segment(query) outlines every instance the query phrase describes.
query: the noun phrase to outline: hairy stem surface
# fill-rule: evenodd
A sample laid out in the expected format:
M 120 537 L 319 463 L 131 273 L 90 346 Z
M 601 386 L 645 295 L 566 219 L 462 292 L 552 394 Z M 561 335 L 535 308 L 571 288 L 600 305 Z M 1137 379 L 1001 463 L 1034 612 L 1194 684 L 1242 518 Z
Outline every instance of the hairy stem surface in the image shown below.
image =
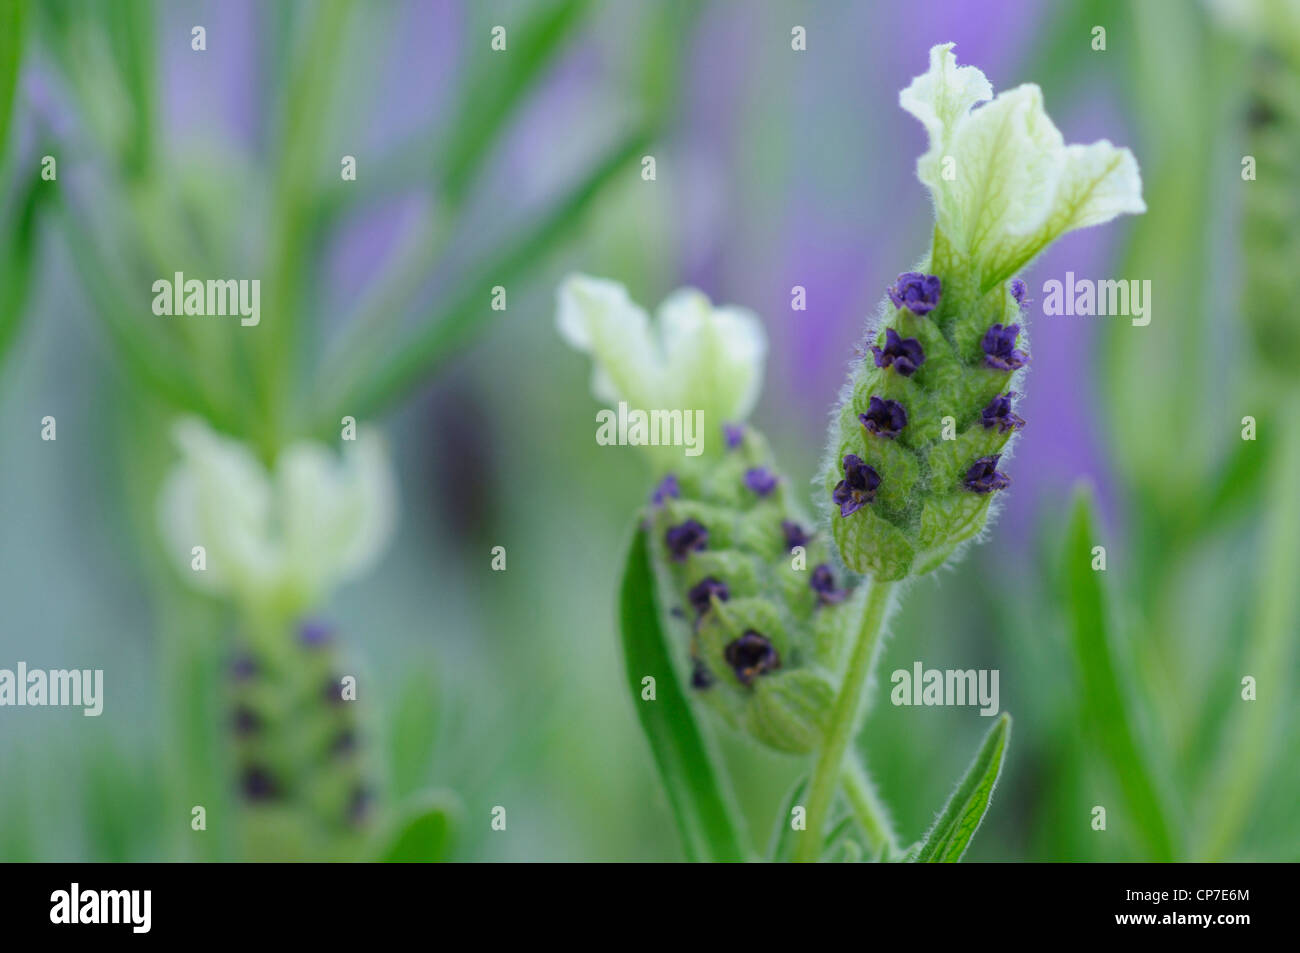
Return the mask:
M 817 861 L 829 810 L 842 774 L 846 753 L 857 729 L 859 716 L 889 605 L 893 584 L 873 579 L 861 621 L 834 705 L 824 742 L 819 752 L 808 790 L 807 817 L 808 836 L 801 838 L 793 859 L 800 862 Z
M 868 839 L 868 847 L 872 853 L 879 854 L 883 851 L 888 857 L 899 853 L 897 839 L 888 809 L 880 799 L 870 775 L 861 759 L 850 753 L 845 759 L 841 780 L 844 792 L 857 822 Z

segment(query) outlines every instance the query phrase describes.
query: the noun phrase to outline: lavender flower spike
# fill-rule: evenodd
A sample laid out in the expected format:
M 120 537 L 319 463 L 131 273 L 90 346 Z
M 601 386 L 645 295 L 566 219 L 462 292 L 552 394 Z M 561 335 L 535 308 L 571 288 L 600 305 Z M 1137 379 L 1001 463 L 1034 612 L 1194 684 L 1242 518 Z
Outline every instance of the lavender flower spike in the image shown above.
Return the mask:
M 1028 286 L 1018 274 L 1060 234 L 1145 210 L 1137 162 L 1129 151 L 1105 142 L 1068 146 L 1044 110 L 1041 91 L 1029 83 L 994 96 L 989 80 L 975 67 L 958 66 L 951 43 L 931 48 L 929 68 L 900 93 L 900 105 L 924 125 L 930 146 L 917 162 L 917 176 L 930 192 L 935 215 L 932 248 L 890 288 L 865 336 L 874 359 L 857 362 L 832 420 L 822 472 L 829 526 L 843 564 L 882 583 L 924 574 L 942 566 L 987 525 L 992 497 L 1011 482 L 996 466 L 1025 423 L 1011 406 L 1029 359 L 1025 320 Z

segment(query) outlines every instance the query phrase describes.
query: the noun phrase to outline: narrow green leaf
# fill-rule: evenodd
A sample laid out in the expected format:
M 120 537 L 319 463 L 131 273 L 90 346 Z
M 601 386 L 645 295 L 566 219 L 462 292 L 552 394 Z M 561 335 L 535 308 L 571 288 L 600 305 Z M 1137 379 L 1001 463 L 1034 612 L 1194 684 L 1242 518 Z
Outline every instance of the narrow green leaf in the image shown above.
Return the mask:
M 781 862 L 789 860 L 793 850 L 793 840 L 796 832 L 792 829 L 791 822 L 793 809 L 801 803 L 806 791 L 808 780 L 806 776 L 799 780 L 784 801 L 769 843 L 768 857 L 771 862 Z
M 861 847 L 851 835 L 857 830 L 857 820 L 850 814 L 843 817 L 831 827 L 823 842 L 822 860 L 836 862 L 858 862 L 862 854 Z
M 1208 535 L 1212 528 L 1222 527 L 1236 517 L 1243 515 L 1258 499 L 1263 490 L 1266 462 L 1272 458 L 1272 433 L 1266 428 L 1255 441 L 1233 440 L 1225 460 L 1210 485 L 1201 519 L 1195 520 L 1189 519 L 1176 524 L 1174 528 L 1183 530 L 1186 536 L 1194 526 L 1202 535 Z
M 535 88 L 535 82 L 585 19 L 591 0 L 564 0 L 535 7 L 527 22 L 511 27 L 507 36 L 508 55 L 475 57 L 476 68 L 462 85 L 457 120 L 448 126 L 448 135 L 437 170 L 442 179 L 444 199 L 453 206 L 460 203 L 476 175 L 486 163 L 486 157 L 527 93 Z M 487 44 L 490 36 L 486 32 L 470 39 L 471 45 Z
M 321 406 L 329 407 L 313 429 L 320 432 L 333 429 L 341 412 L 360 417 L 377 415 L 420 383 L 428 374 L 475 333 L 480 332 L 495 313 L 486 309 L 492 286 L 510 283 L 540 261 L 574 224 L 578 222 L 601 190 L 619 174 L 634 174 L 632 163 L 649 142 L 649 132 L 642 129 L 615 145 L 605 157 L 565 195 L 511 241 L 476 268 L 441 299 L 448 303 L 413 335 L 392 349 L 381 366 L 359 376 L 361 382 L 343 392 L 320 381 Z
M 130 105 L 130 133 L 121 137 L 127 151 L 123 157 L 126 170 L 134 177 L 141 178 L 148 174 L 153 157 L 155 130 L 155 92 L 157 88 L 154 25 L 157 16 L 151 0 L 118 0 L 103 11 L 105 29 Z
M 176 408 L 200 414 L 224 429 L 234 431 L 228 413 L 211 404 L 197 389 L 183 356 L 171 340 L 150 329 L 150 325 L 127 312 L 123 302 L 130 300 L 122 289 L 121 282 L 96 249 L 92 234 L 80 224 L 77 212 L 71 207 L 63 193 L 57 193 L 51 201 L 51 209 L 66 241 L 89 298 L 95 305 L 95 314 L 116 354 L 130 372 L 132 383 L 143 385 L 165 399 Z
M 24 21 L 26 6 L 25 0 L 0 0 L 0 157 L 4 157 L 19 70 L 22 58 L 23 44 L 25 36 Z
M 429 782 L 438 737 L 439 721 L 439 704 L 437 687 L 425 671 L 415 670 L 402 686 L 395 707 L 386 720 L 388 727 L 388 757 L 391 791 L 399 798 L 403 798 L 419 790 Z
M 395 863 L 427 863 L 442 861 L 448 855 L 459 807 L 453 795 L 443 792 L 430 792 L 405 809 L 391 830 L 386 843 L 377 857 L 380 862 Z
M 620 594 L 620 625 L 628 688 L 669 799 L 687 859 L 709 861 L 739 861 L 747 859 L 735 821 L 688 701 L 680 686 L 662 625 L 655 579 L 645 529 L 638 527 L 630 547 Z M 655 700 L 642 700 L 643 680 L 647 675 L 655 678 Z
M 41 193 L 37 178 L 33 177 L 24 194 L 16 198 L 15 223 L 0 238 L 0 289 L 4 289 L 0 302 L 0 366 L 9 348 L 15 342 L 26 307 L 31 278 L 32 258 Z
M 973 761 L 935 824 L 923 839 L 915 853 L 915 862 L 956 862 L 960 860 L 983 819 L 1001 771 L 1010 730 L 1010 715 L 1003 713 L 986 737 Z
M 1152 775 L 1134 732 L 1133 708 L 1115 662 L 1109 613 L 1102 572 L 1092 570 L 1093 548 L 1100 545 L 1091 493 L 1083 487 L 1075 495 L 1066 532 L 1063 562 L 1067 628 L 1081 679 L 1082 705 L 1086 722 L 1092 727 L 1118 780 L 1139 835 L 1144 838 L 1152 860 L 1165 861 L 1173 857 L 1173 843 Z
M 1258 678 L 1258 700 L 1233 706 L 1218 759 L 1213 763 L 1205 801 L 1210 813 L 1198 859 L 1218 861 L 1231 854 L 1255 813 L 1279 759 L 1294 751 L 1294 721 L 1284 716 L 1293 697 L 1290 673 L 1295 672 L 1296 634 L 1300 629 L 1300 602 L 1295 581 L 1300 573 L 1300 539 L 1295 531 L 1300 522 L 1300 495 L 1295 491 L 1296 474 L 1300 467 L 1300 394 L 1293 394 L 1275 415 L 1278 434 L 1261 501 L 1264 525 L 1259 546 L 1251 621 L 1245 633 L 1245 656 L 1241 672 Z

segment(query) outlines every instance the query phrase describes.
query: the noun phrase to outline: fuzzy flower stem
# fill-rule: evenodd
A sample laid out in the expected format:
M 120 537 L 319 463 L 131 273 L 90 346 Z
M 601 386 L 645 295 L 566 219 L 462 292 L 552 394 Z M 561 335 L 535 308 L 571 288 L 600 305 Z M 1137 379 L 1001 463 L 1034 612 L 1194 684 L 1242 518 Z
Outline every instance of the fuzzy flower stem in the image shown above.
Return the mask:
M 873 580 L 863 610 L 863 615 L 840 686 L 808 789 L 806 835 L 799 840 L 794 857 L 797 862 L 813 862 L 818 859 L 828 814 L 844 769 L 845 758 L 857 729 L 869 678 L 880 642 L 893 588 L 893 583 Z
M 867 837 L 871 851 L 878 854 L 883 850 L 889 858 L 900 852 L 889 811 L 881 801 L 870 776 L 859 758 L 850 752 L 845 761 L 842 776 L 843 789 L 857 822 Z

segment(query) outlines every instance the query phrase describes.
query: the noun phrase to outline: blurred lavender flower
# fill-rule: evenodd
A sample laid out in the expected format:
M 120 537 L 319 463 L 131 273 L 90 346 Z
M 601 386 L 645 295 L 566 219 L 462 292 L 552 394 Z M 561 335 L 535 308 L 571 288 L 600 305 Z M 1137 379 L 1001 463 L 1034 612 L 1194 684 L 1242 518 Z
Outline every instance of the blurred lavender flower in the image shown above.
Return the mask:
M 189 583 L 208 592 L 229 597 L 246 609 L 296 616 L 319 605 L 337 585 L 363 574 L 378 560 L 391 535 L 395 521 L 397 492 L 386 449 L 380 438 L 363 432 L 355 442 L 346 440 L 340 457 L 319 443 L 293 443 L 282 451 L 271 473 L 246 445 L 216 433 L 198 419 L 189 418 L 178 424 L 175 437 L 183 455 L 167 479 L 160 498 L 158 516 L 162 536 Z M 189 571 L 196 545 L 206 550 L 206 570 Z

